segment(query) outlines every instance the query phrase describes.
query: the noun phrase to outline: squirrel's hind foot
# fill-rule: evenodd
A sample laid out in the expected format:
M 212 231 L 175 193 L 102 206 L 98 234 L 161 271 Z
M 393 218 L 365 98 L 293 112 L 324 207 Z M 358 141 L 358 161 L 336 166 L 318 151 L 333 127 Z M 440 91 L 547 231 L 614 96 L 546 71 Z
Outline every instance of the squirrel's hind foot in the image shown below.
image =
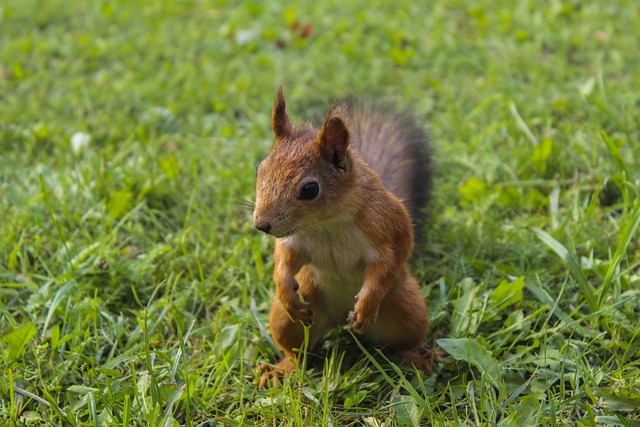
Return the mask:
M 443 350 L 438 347 L 434 347 L 433 349 L 428 349 L 422 345 L 417 348 L 418 349 L 401 351 L 396 354 L 409 366 L 413 366 L 425 374 L 430 376 L 432 373 L 432 367 L 433 363 L 444 363 L 444 359 L 446 354 Z
M 257 389 L 264 389 L 270 381 L 272 387 L 278 387 L 280 384 L 280 380 L 292 372 L 296 369 L 296 365 L 290 356 L 285 356 L 281 361 L 274 365 L 264 363 L 259 366 L 258 370 L 261 374 Z

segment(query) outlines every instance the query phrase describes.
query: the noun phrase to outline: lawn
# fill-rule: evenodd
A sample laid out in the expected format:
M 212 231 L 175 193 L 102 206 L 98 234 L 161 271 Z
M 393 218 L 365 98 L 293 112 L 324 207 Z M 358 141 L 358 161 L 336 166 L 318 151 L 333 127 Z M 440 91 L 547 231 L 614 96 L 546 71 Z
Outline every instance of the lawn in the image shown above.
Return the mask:
M 640 24 L 640 2 L 628 0 L 601 2 L 523 0 L 387 1 L 264 2 L 121 0 L 4 0 L 0 8 L 0 424 L 73 426 L 344 425 L 585 425 L 640 426 Z M 256 165 L 271 146 L 270 110 L 278 84 L 283 84 L 293 118 L 319 121 L 332 100 L 347 96 L 383 98 L 412 113 L 430 131 L 435 162 L 434 198 L 412 264 L 430 308 L 431 326 L 427 344 L 448 350 L 450 356 L 427 377 L 360 343 L 347 329 L 335 332 L 304 358 L 306 366 L 279 386 L 258 391 L 256 366 L 279 359 L 266 322 L 273 288 L 272 240 L 251 228 L 251 206 Z

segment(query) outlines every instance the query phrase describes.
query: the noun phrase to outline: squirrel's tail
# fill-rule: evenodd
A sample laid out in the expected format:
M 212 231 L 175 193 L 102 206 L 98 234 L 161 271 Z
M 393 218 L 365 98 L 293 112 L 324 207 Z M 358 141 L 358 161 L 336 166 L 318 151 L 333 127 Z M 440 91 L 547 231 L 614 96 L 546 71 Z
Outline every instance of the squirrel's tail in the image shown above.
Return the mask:
M 432 164 L 427 132 L 415 122 L 414 118 L 407 114 L 391 114 L 378 106 L 366 105 L 352 108 L 351 115 L 353 131 L 352 145 L 369 166 L 380 176 L 387 189 L 402 200 L 417 226 L 424 215 L 423 211 L 431 198 L 432 178 Z

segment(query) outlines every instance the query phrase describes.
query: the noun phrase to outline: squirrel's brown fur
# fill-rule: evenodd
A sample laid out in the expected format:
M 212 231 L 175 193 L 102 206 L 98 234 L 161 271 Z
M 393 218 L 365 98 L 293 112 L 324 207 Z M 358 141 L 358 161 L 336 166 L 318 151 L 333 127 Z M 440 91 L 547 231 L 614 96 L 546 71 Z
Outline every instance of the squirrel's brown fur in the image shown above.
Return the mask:
M 286 111 L 284 95 L 280 88 L 273 107 L 272 119 L 275 141 L 271 153 L 259 166 L 256 184 L 256 202 L 253 221 L 256 228 L 277 237 L 274 255 L 274 277 L 276 292 L 270 315 L 270 328 L 275 341 L 285 353 L 285 358 L 273 369 L 266 369 L 261 381 L 263 387 L 271 376 L 280 376 L 294 369 L 295 350 L 302 347 L 304 340 L 304 325 L 309 326 L 309 345 L 313 346 L 329 329 L 345 322 L 376 344 L 384 346 L 424 370 L 429 370 L 428 360 L 410 351 L 423 343 L 428 327 L 427 309 L 418 284 L 408 268 L 407 261 L 413 249 L 414 237 L 410 212 L 415 216 L 427 201 L 430 185 L 430 167 L 424 133 L 407 119 L 371 108 L 355 109 L 343 103 L 330 108 L 320 131 L 307 124 L 292 126 Z

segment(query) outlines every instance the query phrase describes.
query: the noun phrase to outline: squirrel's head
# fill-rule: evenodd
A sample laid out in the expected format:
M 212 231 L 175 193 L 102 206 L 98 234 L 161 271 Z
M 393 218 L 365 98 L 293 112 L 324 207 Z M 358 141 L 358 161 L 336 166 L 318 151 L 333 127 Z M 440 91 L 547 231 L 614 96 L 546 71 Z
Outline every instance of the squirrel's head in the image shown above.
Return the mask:
M 292 235 L 297 231 L 307 229 L 343 213 L 345 207 L 343 201 L 353 180 L 351 155 L 349 149 L 350 131 L 346 104 L 330 108 L 320 131 L 309 125 L 292 125 L 286 111 L 284 94 L 280 87 L 275 100 L 272 113 L 272 126 L 275 136 L 275 140 L 271 153 L 259 164 L 256 181 L 256 199 L 253 221 L 254 226 L 259 230 L 277 237 Z

